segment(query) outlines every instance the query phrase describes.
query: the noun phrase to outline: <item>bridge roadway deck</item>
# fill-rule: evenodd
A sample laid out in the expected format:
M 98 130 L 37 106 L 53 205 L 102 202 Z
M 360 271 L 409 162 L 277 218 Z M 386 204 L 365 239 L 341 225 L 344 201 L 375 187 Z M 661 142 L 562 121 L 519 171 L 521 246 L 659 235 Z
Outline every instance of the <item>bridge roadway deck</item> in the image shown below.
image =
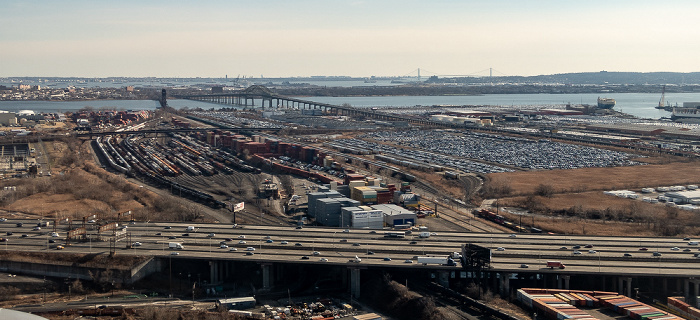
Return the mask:
M 438 232 L 426 239 L 419 238 L 416 232 L 403 239 L 384 238 L 384 230 L 350 229 L 348 233 L 339 228 L 307 227 L 296 229 L 292 226 L 281 227 L 246 225 L 235 228 L 230 224 L 150 223 L 138 222 L 127 227 L 132 241 L 142 243 L 131 250 L 125 250 L 126 240 L 118 241 L 117 254 L 162 256 L 176 258 L 295 263 L 359 265 L 364 267 L 395 268 L 423 268 L 457 270 L 461 267 L 416 264 L 415 256 L 445 256 L 452 252 L 460 251 L 463 243 L 473 243 L 492 249 L 492 271 L 503 272 L 658 276 L 663 277 L 700 276 L 700 258 L 694 257 L 700 247 L 678 238 L 587 236 L 527 234 L 479 233 L 457 232 Z M 55 249 L 59 245 L 64 245 L 67 227 L 58 226 L 59 237 L 51 238 L 52 226 L 35 231 L 36 220 L 9 220 L 0 224 L 0 237 L 8 238 L 8 242 L 0 242 L 0 250 L 32 251 L 62 253 L 86 253 L 109 252 L 108 241 L 73 242 L 62 250 Z M 551 270 L 545 267 L 546 261 L 561 261 L 567 268 Z M 168 248 L 170 242 L 181 242 L 185 249 L 175 250 Z M 97 231 L 88 224 L 88 235 L 96 240 Z M 574 254 L 573 245 L 581 245 L 580 254 Z M 348 262 L 356 256 L 363 260 L 358 264 Z M 246 255 L 248 246 L 254 248 L 254 255 Z M 225 241 L 229 248 L 220 248 L 220 241 Z M 187 226 L 195 226 L 195 231 L 186 231 Z M 16 222 L 24 222 L 24 227 L 16 227 Z M 653 256 L 653 252 L 659 252 L 662 256 Z M 527 264 L 529 268 L 521 268 L 521 264 Z M 49 244 L 48 239 L 54 239 L 55 243 Z M 628 252 L 632 257 L 623 257 Z M 593 248 L 584 248 L 588 244 Z

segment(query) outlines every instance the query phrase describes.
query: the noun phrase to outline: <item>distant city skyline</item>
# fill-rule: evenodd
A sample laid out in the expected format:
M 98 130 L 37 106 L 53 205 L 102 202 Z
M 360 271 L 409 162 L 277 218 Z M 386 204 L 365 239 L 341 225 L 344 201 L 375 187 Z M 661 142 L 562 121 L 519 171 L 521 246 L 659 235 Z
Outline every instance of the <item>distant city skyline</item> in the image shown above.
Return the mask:
M 700 9 L 700 2 L 685 0 L 657 1 L 637 0 L 569 2 L 552 0 L 540 1 L 343 1 L 300 0 L 296 1 L 213 1 L 197 2 L 160 0 L 144 2 L 129 0 L 116 2 L 67 0 L 63 1 L 13 1 L 0 5 L 0 77 L 40 76 L 73 77 L 227 77 L 388 76 L 415 75 L 418 67 L 423 75 L 487 75 L 491 67 L 495 76 L 525 76 L 575 72 L 618 71 L 641 72 L 700 72 L 695 61 L 700 48 L 700 23 L 695 15 Z

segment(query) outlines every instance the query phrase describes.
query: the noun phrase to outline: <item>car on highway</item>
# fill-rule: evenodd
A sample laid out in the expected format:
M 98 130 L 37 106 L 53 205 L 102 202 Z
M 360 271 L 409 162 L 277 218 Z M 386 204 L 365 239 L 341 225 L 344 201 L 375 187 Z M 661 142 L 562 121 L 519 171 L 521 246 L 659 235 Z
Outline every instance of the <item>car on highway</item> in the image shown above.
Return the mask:
M 498 251 L 505 251 L 505 248 L 501 247 L 499 247 L 495 250 Z
M 320 258 L 319 261 L 324 262 L 328 262 L 328 259 L 326 258 Z
M 384 259 L 383 257 L 383 261 L 391 261 L 393 260 L 389 257 L 385 257 Z
M 343 243 L 348 242 L 348 240 L 346 239 L 340 239 L 340 242 Z
M 175 236 L 169 236 L 168 239 L 177 239 L 177 237 Z
M 520 267 L 521 268 L 529 268 L 529 265 L 525 264 L 521 264 Z
M 230 246 L 229 251 L 237 251 L 237 248 L 233 247 L 231 247 Z
M 567 250 L 569 249 L 565 246 L 563 246 L 558 249 L 562 250 Z
M 227 246 L 229 245 L 224 244 L 220 244 L 220 248 L 224 249 L 229 247 Z
M 179 253 L 177 252 L 171 252 L 170 255 L 179 255 Z
M 351 245 L 356 246 L 360 246 L 360 243 L 354 243 Z
M 413 263 L 413 260 L 407 259 L 403 262 L 406 263 Z
M 59 237 L 59 234 L 57 232 L 53 232 L 49 235 L 52 237 Z
M 245 253 L 247 254 L 245 255 L 254 255 L 254 253 L 250 251 L 249 251 Z
M 574 256 L 575 255 L 578 255 L 583 254 L 579 251 L 573 251 Z
M 348 229 L 344 229 L 343 231 L 344 233 L 348 233 L 351 231 Z
M 265 243 L 271 243 L 275 242 L 271 239 L 269 239 L 265 241 L 267 242 Z
M 271 239 L 271 236 L 267 235 L 269 236 L 265 236 L 264 239 Z
M 249 251 L 255 251 L 255 248 L 253 247 L 248 247 L 244 250 Z
M 648 248 L 644 247 L 638 249 L 641 251 L 648 251 Z
M 142 246 L 142 243 L 140 242 L 135 242 L 134 241 L 133 246 Z
M 5 218 L 0 218 L 0 222 L 4 222 L 8 220 Z
M 374 252 L 372 251 L 368 251 L 367 254 L 370 255 L 374 255 Z
M 23 227 L 23 223 L 18 223 L 17 222 L 16 227 Z
M 321 254 L 320 252 L 316 251 L 315 252 L 314 250 L 313 255 L 317 256 Z
M 589 255 L 590 254 L 594 254 L 598 252 L 594 250 L 593 250 L 588 250 Z
M 510 234 L 509 236 L 510 238 L 514 238 L 518 236 L 515 234 Z
M 245 235 L 239 235 L 238 238 L 241 239 L 245 239 Z
M 374 234 L 378 233 L 374 230 L 373 230 L 368 233 L 372 234 Z
M 585 248 L 591 248 L 594 246 L 590 244 L 588 244 L 583 247 Z
M 659 252 L 653 252 L 653 256 L 661 256 L 663 255 Z
M 10 236 L 8 235 L 13 235 L 13 232 L 6 232 L 6 235 Z
M 48 243 L 54 243 L 57 242 L 53 239 L 50 239 L 49 238 Z M 5 238 L 0 238 L 0 239 L 4 239 L 5 240 L 0 240 L 1 241 L 7 241 L 7 239 Z
M 626 257 L 630 257 L 633 255 L 629 253 L 624 253 L 623 256 Z
M 683 237 L 683 241 L 690 241 L 690 238 L 689 237 L 685 237 L 684 239 Z
M 286 241 L 283 241 L 279 242 L 283 245 L 285 245 L 289 243 Z
M 24 238 L 28 237 L 28 235 L 26 234 L 22 234 L 21 237 Z
M 241 240 L 237 243 L 240 244 L 246 244 L 246 241 L 245 240 Z
M 41 230 L 41 227 L 37 226 L 32 229 L 33 231 L 37 231 Z
M 411 241 L 410 244 L 417 244 L 417 241 Z
M 301 259 L 304 260 L 308 260 L 311 259 L 307 256 L 302 256 Z
M 686 252 L 690 252 L 692 250 L 688 248 L 687 248 L 682 251 Z
M 670 249 L 673 251 L 678 251 L 681 249 L 678 247 L 674 247 Z
M 233 239 L 231 238 L 226 238 L 223 240 L 228 241 L 233 241 Z
M 61 250 L 65 248 L 64 247 L 60 245 L 56 247 L 57 250 Z
M 579 249 L 582 247 L 579 245 L 575 245 L 571 248 L 574 249 Z
M 181 235 L 184 237 L 188 237 L 191 235 L 189 233 L 185 233 Z
M 208 237 L 212 238 L 210 237 L 215 237 L 215 234 L 214 233 L 210 233 L 206 236 Z
M 171 227 L 169 226 L 165 226 L 164 229 L 171 229 Z
M 304 246 L 300 243 L 295 243 L 295 246 Z
M 89 220 L 86 222 L 90 223 L 94 223 L 97 221 L 93 220 Z

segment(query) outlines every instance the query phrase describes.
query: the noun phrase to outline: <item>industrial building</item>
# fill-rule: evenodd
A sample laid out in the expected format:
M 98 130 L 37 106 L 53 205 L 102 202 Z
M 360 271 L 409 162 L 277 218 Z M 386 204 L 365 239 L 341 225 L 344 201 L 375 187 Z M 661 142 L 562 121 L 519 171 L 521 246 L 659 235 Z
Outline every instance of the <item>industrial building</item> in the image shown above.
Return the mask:
M 12 112 L 0 111 L 0 124 L 5 126 L 9 126 L 16 125 L 17 123 L 17 116 L 16 114 Z
M 341 227 L 344 227 L 378 229 L 383 228 L 384 224 L 384 214 L 381 210 L 377 210 L 364 206 L 359 207 L 347 207 L 341 209 Z
M 700 204 L 700 190 L 689 190 L 685 191 L 680 191 L 668 192 L 664 194 L 667 198 L 672 199 L 671 201 L 678 204 Z
M 372 206 L 372 209 L 379 210 L 383 212 L 384 216 L 384 222 L 389 226 L 409 225 L 414 226 L 418 215 L 414 212 L 393 204 L 380 204 Z

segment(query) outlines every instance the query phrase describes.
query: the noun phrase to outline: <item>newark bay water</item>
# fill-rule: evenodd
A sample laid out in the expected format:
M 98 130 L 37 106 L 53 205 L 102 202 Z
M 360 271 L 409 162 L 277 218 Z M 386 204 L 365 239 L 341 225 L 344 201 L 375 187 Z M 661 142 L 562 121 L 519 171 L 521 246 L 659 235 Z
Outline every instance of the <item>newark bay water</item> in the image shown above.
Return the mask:
M 401 107 L 443 105 L 480 105 L 524 107 L 540 106 L 544 108 L 563 108 L 567 103 L 595 105 L 598 97 L 614 98 L 617 103 L 614 109 L 640 118 L 657 119 L 670 116 L 670 112 L 653 108 L 658 105 L 660 94 L 644 93 L 618 93 L 605 95 L 597 94 L 501 94 L 466 96 L 383 96 L 361 97 L 301 97 L 302 99 L 338 105 L 346 103 L 356 107 Z M 42 101 L 0 101 L 0 110 L 15 112 L 22 110 L 32 110 L 36 112 L 58 112 L 75 111 L 85 107 L 91 107 L 96 110 L 103 109 L 128 110 L 155 110 L 159 105 L 157 101 L 147 100 L 92 100 L 90 101 L 64 101 L 60 102 Z M 168 100 L 168 104 L 177 109 L 186 107 L 207 109 L 224 107 L 222 105 L 196 101 L 175 99 Z M 675 93 L 666 95 L 666 100 L 673 105 L 688 102 L 700 101 L 700 93 Z

